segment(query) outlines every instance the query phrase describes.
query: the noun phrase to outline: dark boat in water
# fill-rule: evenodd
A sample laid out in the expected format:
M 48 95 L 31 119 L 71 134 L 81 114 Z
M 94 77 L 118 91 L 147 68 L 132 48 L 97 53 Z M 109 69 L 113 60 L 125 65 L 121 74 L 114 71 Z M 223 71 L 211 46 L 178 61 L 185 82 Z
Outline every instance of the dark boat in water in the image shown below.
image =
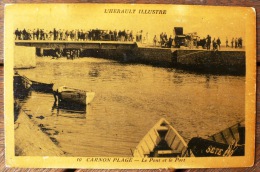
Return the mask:
M 13 84 L 14 98 L 17 99 L 23 99 L 27 98 L 30 93 L 31 89 L 31 84 L 21 76 L 19 74 L 15 73 L 13 77 Z
M 52 89 L 54 84 L 52 83 L 44 83 L 31 80 L 32 84 L 31 88 L 35 91 L 43 92 L 47 92 L 51 93 L 53 91 Z
M 245 154 L 244 150 L 245 144 L 245 129 L 244 122 L 240 122 L 228 128 L 205 139 L 199 137 L 195 137 L 190 140 L 188 144 L 188 150 L 193 152 L 192 153 L 197 157 L 205 157 L 226 156 L 244 156 Z
M 31 89 L 35 91 L 42 92 L 50 93 L 54 90 L 52 89 L 54 84 L 52 83 L 46 83 L 35 81 L 30 79 L 25 76 L 21 76 L 25 79 L 23 80 L 27 80 L 27 82 L 31 84 Z
M 54 90 L 52 89 L 54 84 L 52 83 L 46 83 L 35 81 L 30 79 L 25 76 L 18 74 L 18 72 L 15 72 L 14 78 L 14 82 L 15 94 L 17 88 L 21 87 L 27 90 L 31 90 L 39 92 L 43 92 L 50 93 Z

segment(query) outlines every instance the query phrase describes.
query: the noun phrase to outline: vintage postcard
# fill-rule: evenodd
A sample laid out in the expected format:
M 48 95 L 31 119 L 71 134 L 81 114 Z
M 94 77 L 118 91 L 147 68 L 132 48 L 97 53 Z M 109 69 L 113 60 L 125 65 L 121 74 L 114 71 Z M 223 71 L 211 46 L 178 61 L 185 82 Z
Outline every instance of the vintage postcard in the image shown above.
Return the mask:
M 256 26 L 255 9 L 246 7 L 231 7 L 125 4 L 6 4 L 5 9 L 4 34 L 5 86 L 5 101 L 6 165 L 9 167 L 46 168 L 133 169 L 232 167 L 245 167 L 252 166 L 254 162 L 255 140 L 256 54 Z

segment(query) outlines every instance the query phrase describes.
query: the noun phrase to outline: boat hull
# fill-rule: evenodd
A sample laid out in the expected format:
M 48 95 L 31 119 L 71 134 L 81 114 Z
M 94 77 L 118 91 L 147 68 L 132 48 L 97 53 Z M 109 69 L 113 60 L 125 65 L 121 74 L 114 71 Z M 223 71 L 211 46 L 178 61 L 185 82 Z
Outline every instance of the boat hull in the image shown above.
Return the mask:
M 14 97 L 15 98 L 19 99 L 23 99 L 27 98 L 30 93 L 31 89 L 31 84 L 21 76 L 19 75 L 14 75 L 13 80 Z
M 25 89 L 30 89 L 34 91 L 41 92 L 46 92 L 51 93 L 53 90 L 53 85 L 55 84 L 51 83 L 45 83 L 31 80 L 25 76 L 22 76 L 18 74 L 16 74 L 15 77 L 20 77 L 21 82 Z
M 82 105 L 86 105 L 90 103 L 94 98 L 95 94 L 94 92 L 90 92 L 82 90 L 75 89 L 66 87 L 60 87 L 58 90 L 58 97 L 59 101 L 65 102 L 70 103 L 68 102 L 76 103 Z
M 53 85 L 55 84 L 51 83 L 43 83 L 35 81 L 32 81 L 31 79 L 32 85 L 31 83 L 31 88 L 35 91 L 42 92 L 46 92 L 51 93 L 53 90 Z
M 195 137 L 190 140 L 188 144 L 188 149 L 191 150 L 196 157 L 202 157 L 229 156 L 244 156 L 245 154 L 244 150 L 245 138 L 245 129 L 244 122 L 240 122 L 236 124 L 206 138 Z
M 139 143 L 135 149 L 134 148 L 133 155 L 135 157 L 181 157 L 192 156 L 187 150 L 187 144 L 177 131 L 171 126 L 169 122 L 162 118 L 151 129 L 144 137 Z
M 243 156 L 244 154 L 244 145 L 242 145 L 230 144 L 230 145 L 217 142 L 205 139 L 199 138 L 200 137 L 196 137 L 191 139 L 188 145 L 189 148 L 193 153 L 195 157 L 210 157 L 236 156 Z

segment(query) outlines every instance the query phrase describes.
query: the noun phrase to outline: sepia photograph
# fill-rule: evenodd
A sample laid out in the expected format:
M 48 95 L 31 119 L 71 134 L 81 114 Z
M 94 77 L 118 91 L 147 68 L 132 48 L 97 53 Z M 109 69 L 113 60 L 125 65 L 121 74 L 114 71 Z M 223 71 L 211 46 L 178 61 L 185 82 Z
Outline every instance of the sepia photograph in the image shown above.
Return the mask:
M 107 169 L 130 168 L 146 168 L 245 167 L 253 165 L 254 159 L 255 129 L 256 37 L 255 11 L 251 7 L 228 7 L 130 4 L 6 4 L 5 9 L 4 39 L 5 61 L 5 108 L 6 162 L 9 167 L 19 167 L 102 168 Z

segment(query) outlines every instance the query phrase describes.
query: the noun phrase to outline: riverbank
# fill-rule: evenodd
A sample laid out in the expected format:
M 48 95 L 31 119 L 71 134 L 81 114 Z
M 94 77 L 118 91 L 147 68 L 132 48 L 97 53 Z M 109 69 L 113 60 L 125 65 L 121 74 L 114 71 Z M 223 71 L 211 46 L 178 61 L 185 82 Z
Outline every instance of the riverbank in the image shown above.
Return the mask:
M 35 124 L 33 122 L 26 113 L 22 110 L 21 110 L 17 119 L 14 125 L 15 133 L 15 155 L 18 156 L 60 156 L 64 155 L 64 152 L 56 146 L 52 140 L 45 134 L 41 131 L 40 127 L 39 127 Z

